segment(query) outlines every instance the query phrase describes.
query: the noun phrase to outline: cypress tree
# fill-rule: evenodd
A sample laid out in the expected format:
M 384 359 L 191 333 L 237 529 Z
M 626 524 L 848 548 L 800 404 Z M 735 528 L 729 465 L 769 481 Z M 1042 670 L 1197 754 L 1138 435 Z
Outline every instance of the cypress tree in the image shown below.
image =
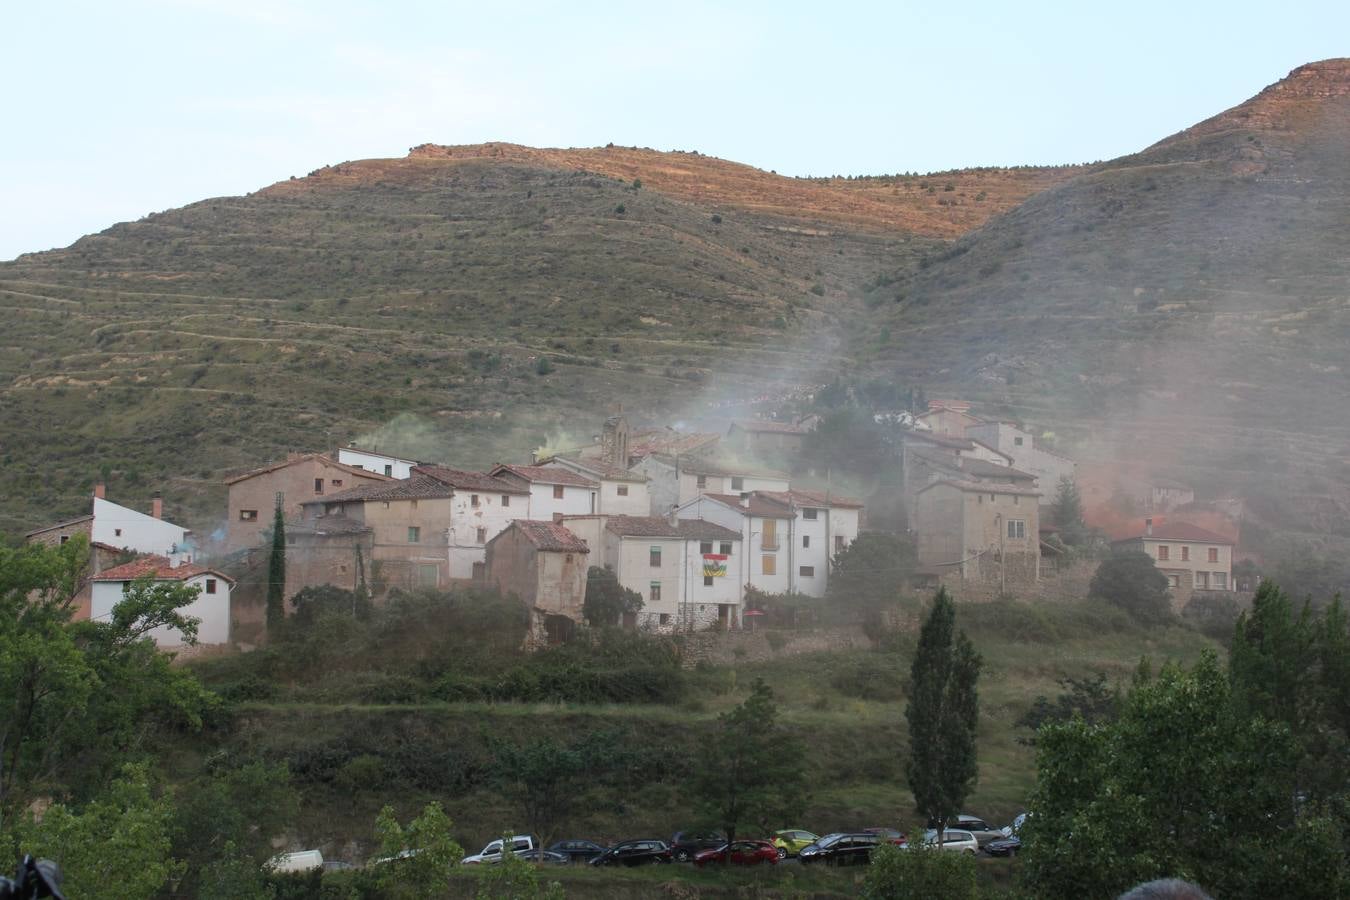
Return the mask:
M 977 679 L 983 662 L 964 632 L 955 631 L 955 608 L 945 588 L 936 593 L 931 611 L 922 628 L 911 670 L 910 698 L 906 711 L 910 741 L 910 757 L 906 765 L 907 780 L 915 799 L 917 811 L 936 822 L 940 839 L 947 820 L 958 813 L 977 777 L 976 732 L 978 721 Z
M 282 506 L 278 505 L 275 509 L 272 539 L 272 546 L 269 558 L 266 609 L 269 636 L 273 636 L 283 623 L 285 616 L 284 610 L 285 572 L 286 567 L 285 554 L 285 530 Z

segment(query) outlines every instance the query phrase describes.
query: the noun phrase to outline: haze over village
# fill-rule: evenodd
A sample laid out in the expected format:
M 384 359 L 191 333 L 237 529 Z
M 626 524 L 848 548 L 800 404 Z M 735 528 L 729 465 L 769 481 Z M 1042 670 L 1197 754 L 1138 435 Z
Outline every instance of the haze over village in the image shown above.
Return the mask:
M 15 11 L 20 44 L 0 62 L 24 136 L 0 151 L 9 215 L 0 231 L 0 407 L 0 898 L 789 898 L 1350 898 L 1350 891 L 1350 375 L 1350 62 L 1336 42 L 1350 18 L 1340 7 L 1263 15 L 1142 6 L 1121 22 L 1092 11 L 918 8 L 794 9 L 568 10 L 134 2 L 120 10 Z

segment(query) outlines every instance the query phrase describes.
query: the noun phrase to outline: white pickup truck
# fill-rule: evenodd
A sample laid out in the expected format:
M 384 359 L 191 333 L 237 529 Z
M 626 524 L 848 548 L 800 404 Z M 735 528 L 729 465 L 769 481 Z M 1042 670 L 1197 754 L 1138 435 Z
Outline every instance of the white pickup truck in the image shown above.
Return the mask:
M 467 865 L 489 863 L 497 863 L 501 862 L 504 843 L 503 838 L 489 842 L 478 854 L 467 856 L 462 860 L 462 864 Z M 510 851 L 518 856 L 538 849 L 533 837 L 529 835 L 515 835 L 508 839 L 510 843 Z

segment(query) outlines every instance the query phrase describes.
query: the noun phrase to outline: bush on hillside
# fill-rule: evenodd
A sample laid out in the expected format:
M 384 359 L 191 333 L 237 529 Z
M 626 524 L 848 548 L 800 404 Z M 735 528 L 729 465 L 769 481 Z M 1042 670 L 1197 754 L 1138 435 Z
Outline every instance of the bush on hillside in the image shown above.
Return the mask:
M 1231 641 L 1240 612 L 1236 599 L 1225 594 L 1201 594 L 1192 598 L 1183 609 L 1181 614 L 1182 620 L 1206 636 L 1226 644 Z
M 1116 554 L 1100 564 L 1090 584 L 1090 595 L 1105 601 L 1126 612 L 1141 624 L 1161 624 L 1173 619 L 1168 579 L 1157 567 L 1151 556 L 1138 550 Z

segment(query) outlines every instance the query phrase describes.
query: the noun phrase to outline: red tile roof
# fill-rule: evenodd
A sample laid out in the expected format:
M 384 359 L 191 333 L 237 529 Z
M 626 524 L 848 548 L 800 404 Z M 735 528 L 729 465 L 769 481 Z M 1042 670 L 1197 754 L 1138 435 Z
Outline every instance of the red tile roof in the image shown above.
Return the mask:
M 969 450 L 974 449 L 974 441 L 966 438 L 960 438 L 919 430 L 912 430 L 904 433 L 902 440 L 907 442 L 913 440 L 925 442 L 952 449 Z
M 732 423 L 732 427 L 751 432 L 762 433 L 797 434 L 806 434 L 810 430 L 794 423 L 753 419 L 751 420 L 737 420 Z
M 733 541 L 741 540 L 742 536 L 739 532 L 709 521 L 701 519 L 679 519 L 674 526 L 685 539 L 698 540 Z
M 561 524 L 547 521 L 529 520 L 521 520 L 513 521 L 513 527 L 517 528 L 526 539 L 540 551 L 550 552 L 589 553 L 589 548 L 586 542 Z
M 92 577 L 92 581 L 132 581 L 147 575 L 162 581 L 184 581 L 195 576 L 207 574 L 213 575 L 233 584 L 233 579 L 213 569 L 189 563 L 178 566 L 172 566 L 170 560 L 163 556 L 144 556 L 127 563 L 103 571 Z
M 765 478 L 785 481 L 789 479 L 788 473 L 776 470 L 742 465 L 728 461 L 710 460 L 698 457 L 676 457 L 665 454 L 651 454 L 655 459 L 672 466 L 678 463 L 681 472 L 698 475 L 749 477 Z
M 504 464 L 499 464 L 488 474 L 497 477 L 504 473 L 510 473 L 532 483 L 537 483 L 594 488 L 599 487 L 598 483 L 561 466 L 531 466 Z
M 752 496 L 762 496 L 786 505 L 831 508 L 863 508 L 864 504 L 859 500 L 836 494 L 827 494 L 821 491 L 794 489 L 785 492 L 763 491 L 755 491 Z
M 709 447 L 720 440 L 720 435 L 715 433 L 682 433 L 667 428 L 640 430 L 629 436 L 628 451 L 630 457 L 644 457 L 656 454 L 685 454 Z
M 1152 527 L 1152 535 L 1143 532 L 1116 542 L 1151 540 L 1156 541 L 1176 541 L 1198 543 L 1208 543 L 1232 546 L 1235 542 L 1212 531 L 1185 522 L 1160 523 Z
M 567 457 L 554 457 L 544 461 L 541 465 L 567 468 L 571 470 L 578 470 L 604 480 L 614 480 L 638 483 L 646 483 L 648 478 L 642 475 L 597 459 L 579 459 Z
M 418 465 L 411 470 L 415 474 L 424 475 L 450 487 L 465 491 L 476 491 L 484 493 L 500 493 L 528 495 L 528 490 L 486 473 L 465 471 L 438 465 Z
M 681 531 L 664 517 L 650 516 L 610 516 L 606 523 L 606 529 L 621 536 L 659 537 L 678 538 L 682 536 Z
M 438 480 L 417 474 L 415 469 L 414 474 L 407 479 L 385 481 L 378 483 L 356 486 L 334 494 L 316 496 L 303 502 L 301 506 L 349 502 L 429 499 L 445 499 L 453 496 L 453 490 Z
M 354 476 L 363 477 L 376 481 L 389 481 L 394 479 L 387 476 L 358 467 L 342 463 L 322 453 L 307 453 L 285 460 L 274 463 L 225 479 L 224 484 L 229 485 L 296 464 L 313 460 L 317 460 L 325 464 L 346 472 Z
M 783 518 L 788 519 L 795 518 L 795 514 L 789 506 L 765 496 L 760 492 L 754 492 L 749 495 L 744 504 L 738 495 L 707 494 L 703 496 L 737 510 L 752 517 L 769 518 Z

